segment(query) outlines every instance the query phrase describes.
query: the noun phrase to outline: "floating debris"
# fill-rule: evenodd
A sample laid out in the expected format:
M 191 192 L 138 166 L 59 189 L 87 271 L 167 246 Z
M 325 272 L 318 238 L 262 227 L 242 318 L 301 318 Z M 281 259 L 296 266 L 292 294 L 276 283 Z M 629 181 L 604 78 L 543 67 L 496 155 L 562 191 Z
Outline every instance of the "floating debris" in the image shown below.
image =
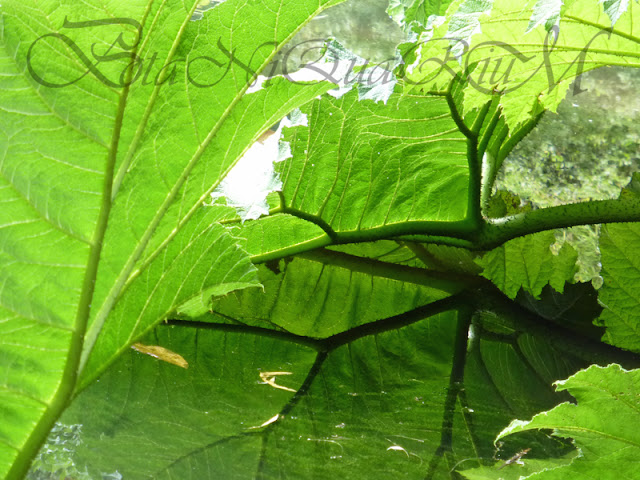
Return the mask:
M 274 388 L 283 390 L 291 392 L 296 392 L 296 390 L 280 385 L 275 382 L 277 376 L 286 375 L 291 375 L 293 372 L 260 372 L 260 377 L 262 381 L 261 383 L 270 385 Z
M 131 348 L 141 353 L 151 356 L 160 360 L 180 367 L 186 369 L 189 367 L 188 363 L 182 356 L 163 347 L 157 346 L 150 346 L 139 343 L 133 343 Z
M 505 461 L 498 469 L 499 470 L 507 466 L 515 463 L 520 465 L 524 465 L 524 463 L 521 459 L 522 457 L 528 453 L 531 449 L 532 448 L 527 448 L 517 453 L 512 457 Z

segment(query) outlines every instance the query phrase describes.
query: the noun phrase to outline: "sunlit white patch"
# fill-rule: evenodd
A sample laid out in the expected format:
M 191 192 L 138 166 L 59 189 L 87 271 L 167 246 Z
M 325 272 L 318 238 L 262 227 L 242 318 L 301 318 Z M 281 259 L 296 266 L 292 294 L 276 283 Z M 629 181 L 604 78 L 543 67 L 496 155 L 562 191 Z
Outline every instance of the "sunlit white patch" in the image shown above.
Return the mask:
M 300 70 L 286 75 L 289 80 L 295 82 L 318 81 L 330 81 L 338 87 L 328 92 L 332 97 L 339 98 L 359 85 L 359 100 L 369 99 L 386 103 L 394 89 L 397 82 L 395 75 L 381 66 L 368 66 L 368 61 L 350 51 L 337 41 L 333 40 L 326 45 L 326 51 L 322 58 L 317 61 L 305 64 Z M 393 69 L 401 61 L 400 57 L 392 62 L 389 68 Z
M 254 93 L 263 89 L 264 88 L 263 86 L 264 82 L 269 78 L 260 74 L 248 88 L 245 93 L 248 94 Z
M 217 6 L 227 0 L 203 0 L 198 3 L 195 11 L 190 20 L 193 21 L 197 21 L 201 20 L 204 16 L 204 12 L 205 12 Z
M 397 82 L 395 76 L 390 72 L 379 67 L 376 67 L 368 71 L 369 78 L 373 79 L 377 78 L 380 80 L 373 80 L 360 86 L 358 90 L 360 100 L 372 100 L 375 102 L 382 102 L 386 104 L 394 90 Z
M 331 78 L 334 78 L 332 74 L 338 67 L 336 65 L 329 63 L 320 63 L 316 64 L 309 64 L 307 68 L 303 68 L 294 72 L 283 75 L 278 75 L 274 77 L 268 77 L 260 74 L 253 83 L 249 87 L 246 92 L 248 94 L 254 93 L 263 89 L 264 87 L 264 82 L 272 78 L 283 77 L 293 83 L 304 82 L 312 82 L 331 81 Z
M 467 0 L 461 4 L 458 10 L 450 19 L 448 31 L 444 38 L 450 39 L 451 52 L 460 64 L 462 61 L 462 56 L 470 46 L 472 37 L 482 33 L 481 25 L 479 18 L 484 15 L 490 15 L 493 4 L 493 0 L 478 2 L 474 0 Z
M 281 190 L 283 185 L 274 168 L 275 163 L 291 158 L 292 154 L 289 144 L 280 140 L 283 128 L 304 125 L 308 125 L 307 115 L 302 114 L 299 110 L 295 110 L 289 116 L 284 118 L 275 132 L 267 131 L 260 140 L 254 143 L 214 191 L 211 195 L 213 202 L 222 197 L 226 198 L 227 205 L 234 207 L 243 221 L 257 219 L 269 213 L 267 197 L 270 193 Z
M 314 70 L 323 71 L 327 79 L 337 84 L 338 88 L 327 92 L 336 98 L 340 98 L 358 85 L 359 100 L 372 100 L 376 102 L 382 101 L 385 105 L 396 86 L 397 79 L 393 73 L 379 65 L 370 66 L 368 61 L 352 52 L 337 41 L 332 41 L 327 46 L 327 51 L 324 56 L 318 63 L 305 65 L 305 70 Z M 392 69 L 402 60 L 398 57 L 390 67 Z
M 431 15 L 427 20 L 427 24 L 424 31 L 419 34 L 421 35 L 415 35 L 415 39 L 410 35 L 407 41 L 411 43 L 417 43 L 424 46 L 430 41 L 432 40 L 435 30 L 446 22 L 446 17 L 442 16 Z M 412 74 L 416 68 L 420 66 L 422 62 L 422 48 L 418 48 L 415 61 L 411 64 L 407 66 L 407 73 Z
M 468 338 L 470 341 L 474 339 L 476 335 L 475 334 L 475 327 L 473 324 L 469 326 L 468 333 Z
M 304 82 L 317 82 L 326 81 L 336 84 L 337 88 L 327 92 L 333 97 L 340 98 L 358 85 L 359 100 L 371 100 L 386 103 L 393 92 L 397 83 L 397 79 L 392 71 L 402 60 L 400 55 L 388 64 L 389 70 L 380 65 L 369 65 L 368 61 L 350 51 L 337 41 L 333 40 L 326 45 L 326 50 L 322 58 L 314 62 L 307 63 L 299 70 L 281 75 L 293 83 Z M 268 77 L 261 75 L 249 86 L 246 93 L 250 94 L 262 90 Z
M 561 11 L 564 2 L 561 0 L 538 0 L 534 6 L 533 10 L 526 33 L 528 33 L 536 28 L 540 25 L 544 24 L 547 31 L 554 25 L 559 23 Z
M 280 129 L 262 142 L 257 142 L 253 145 L 249 149 L 211 195 L 214 201 L 221 197 L 225 197 L 228 205 L 234 207 L 243 221 L 247 220 L 256 219 L 263 215 L 268 215 L 269 209 L 266 198 L 269 193 L 281 190 L 282 184 L 274 169 L 274 161 L 278 161 Z
M 319 68 L 318 70 L 305 68 L 285 75 L 278 75 L 274 77 L 268 77 L 260 74 L 253 83 L 249 87 L 246 92 L 248 94 L 254 93 L 263 89 L 264 87 L 264 82 L 272 78 L 283 77 L 293 83 L 300 82 L 319 82 L 327 80 L 327 76 L 331 70 L 325 71 Z
M 299 109 L 294 109 L 288 116 L 288 120 L 290 124 L 289 126 L 294 127 L 299 126 L 303 126 L 308 127 L 308 116 Z

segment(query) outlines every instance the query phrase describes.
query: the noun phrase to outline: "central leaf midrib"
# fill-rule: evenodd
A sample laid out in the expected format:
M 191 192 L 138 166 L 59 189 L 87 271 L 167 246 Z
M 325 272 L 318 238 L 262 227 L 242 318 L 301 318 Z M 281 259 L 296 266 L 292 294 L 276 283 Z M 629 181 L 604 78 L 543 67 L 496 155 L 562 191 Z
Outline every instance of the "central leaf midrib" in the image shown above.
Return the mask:
M 119 278 L 118 277 L 97 314 L 95 320 L 85 335 L 84 347 L 78 371 L 82 372 L 94 345 L 105 319 L 115 303 L 128 272 L 132 269 L 135 262 L 144 249 L 152 233 L 156 226 L 152 223 L 147 230 L 136 248 L 126 264 Z M 173 45 L 171 51 L 170 55 L 174 54 L 190 19 L 198 3 L 194 1 L 194 5 L 186 17 Z M 117 174 L 112 177 L 113 184 L 110 190 L 108 200 L 111 206 L 119 188 L 118 179 Z M 120 139 L 119 134 L 117 140 L 112 147 L 114 158 L 114 168 L 115 166 L 115 157 L 117 153 L 117 149 Z M 150 0 L 143 19 L 145 23 L 154 0 Z M 105 229 L 100 240 L 102 242 L 107 229 Z M 156 101 L 152 94 L 152 102 Z M 160 211 L 156 217 L 161 217 Z M 146 122 L 146 118 L 144 118 L 142 123 Z M 148 36 L 152 35 L 150 30 Z M 124 87 L 127 91 L 129 87 Z M 127 166 L 123 164 L 121 168 Z M 144 130 L 145 123 L 142 130 Z
M 37 449 L 40 448 L 46 436 L 67 405 L 76 385 L 85 343 L 85 333 L 90 314 L 103 242 L 112 205 L 111 198 L 111 191 L 117 153 L 129 88 L 125 87 L 120 94 L 116 111 L 114 127 L 105 166 L 101 204 L 87 257 L 87 263 L 66 357 L 59 384 L 24 442 L 8 472 L 7 478 L 18 478 L 25 474 Z

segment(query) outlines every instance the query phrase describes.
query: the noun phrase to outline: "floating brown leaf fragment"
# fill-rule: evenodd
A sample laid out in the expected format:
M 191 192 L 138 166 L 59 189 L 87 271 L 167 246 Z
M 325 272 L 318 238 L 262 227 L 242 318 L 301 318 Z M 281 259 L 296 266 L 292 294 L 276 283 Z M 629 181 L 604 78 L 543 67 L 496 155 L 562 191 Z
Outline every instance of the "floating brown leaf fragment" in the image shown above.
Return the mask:
M 291 392 L 296 392 L 296 390 L 291 388 L 280 385 L 275 382 L 277 376 L 284 375 L 291 375 L 293 372 L 261 372 L 259 374 L 263 384 L 267 384 L 275 388 Z
M 168 363 L 187 369 L 189 365 L 187 361 L 180 355 L 161 346 L 151 346 L 138 343 L 134 343 L 130 347 L 139 352 L 153 357 Z

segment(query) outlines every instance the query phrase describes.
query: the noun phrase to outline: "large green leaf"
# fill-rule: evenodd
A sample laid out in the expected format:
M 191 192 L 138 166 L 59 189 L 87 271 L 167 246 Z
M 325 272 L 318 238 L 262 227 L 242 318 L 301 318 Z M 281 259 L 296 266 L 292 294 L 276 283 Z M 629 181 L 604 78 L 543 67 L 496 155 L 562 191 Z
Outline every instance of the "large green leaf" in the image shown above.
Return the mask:
M 323 338 L 344 332 L 361 325 L 408 312 L 416 308 L 444 298 L 461 290 L 464 284 L 440 278 L 440 274 L 432 274 L 422 269 L 394 265 L 330 251 L 319 251 L 260 268 L 260 279 L 265 291 L 253 289 L 216 299 L 211 307 L 212 315 L 205 315 L 202 319 L 208 322 L 218 322 L 230 319 L 241 324 L 281 329 L 295 334 Z
M 545 286 L 549 284 L 557 291 L 562 293 L 565 283 L 573 279 L 576 269 L 577 252 L 568 244 L 563 245 L 557 255 L 551 252 L 550 246 L 555 243 L 555 237 L 553 232 L 545 232 L 514 239 L 488 253 L 478 261 L 484 268 L 483 275 L 499 287 L 509 298 L 514 299 L 521 288 L 535 297 L 539 296 Z
M 239 230 L 237 234 L 246 240 L 245 248 L 255 261 L 263 262 L 272 259 L 278 259 L 315 248 L 329 245 L 332 241 L 321 228 L 315 224 L 302 219 L 298 217 L 285 214 L 278 214 L 261 218 L 257 221 L 246 222 Z
M 258 466 L 261 441 L 255 429 L 276 415 L 294 396 L 291 392 L 261 384 L 260 372 L 291 371 L 292 375 L 278 377 L 278 384 L 295 389 L 300 388 L 316 354 L 312 350 L 265 337 L 175 328 L 162 328 L 144 342 L 159 344 L 180 354 L 189 362 L 189 370 L 184 370 L 132 351 L 122 356 L 112 368 L 80 396 L 63 421 L 84 424 L 83 452 L 76 462 L 83 466 L 82 457 L 90 457 L 91 472 L 108 472 L 117 470 L 126 478 L 249 478 Z
M 110 220 L 130 226 L 124 232 L 106 236 L 102 264 L 105 268 L 98 272 L 94 313 L 87 335 L 89 341 L 96 337 L 121 289 L 126 289 L 136 271 L 151 265 L 180 229 L 189 222 L 217 184 L 249 146 L 261 133 L 291 110 L 330 88 L 330 84 L 323 83 L 314 85 L 294 84 L 281 80 L 255 94 L 243 96 L 252 79 L 242 66 L 247 65 L 256 71 L 264 67 L 274 52 L 273 42 L 281 44 L 323 7 L 337 2 L 324 2 L 319 6 L 290 9 L 274 0 L 273 12 L 267 13 L 264 8 L 242 2 L 225 2 L 209 12 L 202 21 L 191 23 L 176 53 L 187 60 L 204 58 L 210 51 L 210 43 L 221 42 L 216 61 L 226 65 L 231 61 L 224 54 L 225 44 L 235 46 L 229 72 L 212 88 L 194 88 L 189 82 L 171 90 L 160 90 L 157 98 L 151 97 L 145 108 L 155 105 L 159 112 L 149 118 L 148 133 L 141 135 L 137 145 L 132 146 L 141 158 L 132 157 L 129 172 L 122 183 L 121 202 L 116 198 Z M 109 348 L 103 349 L 99 338 L 91 355 L 95 358 L 87 366 L 83 375 L 85 383 L 95 377 L 106 359 L 112 358 Z M 207 63 L 200 66 L 199 59 L 190 78 L 196 78 L 196 86 L 219 79 Z M 259 11 L 260 15 L 252 22 L 245 22 L 232 29 L 234 18 L 252 17 L 251 11 Z M 157 186 L 149 193 L 137 188 L 136 183 L 143 179 Z M 131 211 L 130 205 L 136 198 L 148 208 Z M 264 22 L 280 26 L 273 32 L 257 27 Z M 279 17 L 276 12 L 281 8 L 289 13 Z M 104 330 L 101 335 L 109 342 L 109 335 Z M 159 143 L 158 136 L 167 139 Z M 184 180 L 188 174 L 191 181 Z
M 237 241 L 220 225 L 209 226 L 216 220 L 215 210 L 211 208 L 200 210 L 156 259 L 141 273 L 132 280 L 130 286 L 114 307 L 109 317 L 108 324 L 96 345 L 95 352 L 87 365 L 87 369 L 101 370 L 133 342 L 161 320 L 166 319 L 179 306 L 187 302 L 202 305 L 201 310 L 210 306 L 212 296 L 222 296 L 234 290 L 256 285 L 255 271 L 247 257 L 239 258 Z
M 86 386 L 129 344 L 187 300 L 208 303 L 210 296 L 258 283 L 248 257 L 226 229 L 216 224 L 225 214 L 220 209 L 205 209 L 201 204 L 255 139 L 291 110 L 331 88 L 330 84 L 291 84 L 281 78 L 253 95 L 244 95 L 253 78 L 289 38 L 310 18 L 339 0 L 291 2 L 270 0 L 261 4 L 231 0 L 193 17 L 198 1 L 170 1 L 84 2 L 82 8 L 71 2 L 7 1 L 0 12 L 0 85 L 1 213 L 0 259 L 1 363 L 0 409 L 5 412 L 0 430 L 0 476 L 18 477 L 75 389 L 77 375 Z M 134 54 L 148 67 L 149 76 L 132 77 L 128 67 Z
M 418 89 L 444 89 L 454 74 L 467 70 L 470 80 L 465 90 L 465 112 L 483 105 L 497 92 L 501 92 L 499 100 L 506 119 L 512 129 L 540 113 L 540 107 L 554 111 L 576 75 L 604 65 L 618 65 L 637 66 L 640 38 L 632 20 L 636 16 L 640 7 L 636 2 L 603 2 L 593 0 L 566 2 L 561 13 L 560 2 L 541 1 L 523 5 L 507 0 L 485 1 L 467 0 L 452 4 L 448 21 L 436 29 L 431 40 L 420 46 L 415 68 L 408 69 L 407 81 Z M 559 20 L 559 31 L 550 30 Z M 616 29 L 609 33 L 613 21 Z
M 442 223 L 463 221 L 467 218 L 469 196 L 468 187 L 469 181 L 466 139 L 452 118 L 447 100 L 441 97 L 403 96 L 394 92 L 386 104 L 369 101 L 358 101 L 358 91 L 353 91 L 338 99 L 322 98 L 302 109 L 309 117 L 309 127 L 296 127 L 290 134 L 293 156 L 280 167 L 284 183 L 283 206 L 285 211 L 294 215 L 298 212 L 320 225 L 346 236 L 351 233 L 375 228 L 391 231 L 400 223 L 426 221 Z
M 574 396 L 577 403 L 564 403 L 547 412 L 536 415 L 529 421 L 515 421 L 499 435 L 498 439 L 520 432 L 538 429 L 553 429 L 556 436 L 572 438 L 581 453 L 570 465 L 559 468 L 553 463 L 538 473 L 521 478 L 540 480 L 553 479 L 623 478 L 634 479 L 640 478 L 640 473 L 637 468 L 637 460 L 640 454 L 640 434 L 637 427 L 640 392 L 640 370 L 627 371 L 615 364 L 606 367 L 592 366 L 565 380 L 556 382 L 559 391 L 567 390 Z M 494 476 L 482 478 L 498 478 L 499 474 Z
M 116 469 L 126 478 L 341 478 L 379 478 L 381 471 L 393 478 L 450 478 L 450 471 L 495 462 L 493 440 L 514 416 L 529 416 L 562 400 L 550 387 L 553 378 L 567 375 L 586 363 L 568 354 L 562 341 L 549 342 L 547 333 L 520 327 L 508 319 L 485 314 L 474 317 L 469 328 L 470 312 L 464 308 L 426 317 L 395 331 L 363 330 L 348 338 L 339 336 L 327 353 L 321 343 L 301 342 L 301 337 L 262 330 L 244 331 L 220 326 L 160 327 L 144 341 L 179 352 L 190 363 L 187 371 L 132 351 L 122 356 L 98 381 L 81 393 L 62 421 L 83 426 L 82 441 L 74 457 L 80 471 L 87 465 L 91 472 L 110 472 Z M 535 433 L 520 441 L 505 444 L 498 456 L 507 458 L 525 444 L 534 445 L 542 456 L 562 455 L 572 449 L 571 444 L 554 441 L 545 433 Z M 272 387 L 261 379 L 260 372 L 292 372 L 275 378 L 275 384 L 297 392 Z
M 640 352 L 640 322 L 637 315 L 640 302 L 640 281 L 638 274 L 640 263 L 637 253 L 640 246 L 640 225 L 636 224 L 607 225 L 601 230 L 600 245 L 602 268 L 603 286 L 599 292 L 598 299 L 605 309 L 597 321 L 600 326 L 607 327 L 603 340 L 619 347 L 634 351 Z
M 506 307 L 530 332 L 491 310 L 505 300 L 474 275 L 473 255 L 467 251 L 414 243 L 424 240 L 479 248 L 503 242 L 513 227 L 536 231 L 563 220 L 560 208 L 548 224 L 534 210 L 528 218 L 483 219 L 479 208 L 489 196 L 495 172 L 508 152 L 534 125 L 542 108 L 553 109 L 580 68 L 573 62 L 589 34 L 596 35 L 583 69 L 614 63 L 637 64 L 637 36 L 631 21 L 637 2 L 565 2 L 559 21 L 564 31 L 553 51 L 546 81 L 540 70 L 517 91 L 501 91 L 533 73 L 539 64 L 495 65 L 499 75 L 510 69 L 512 79 L 493 79 L 483 92 L 467 76 L 483 72 L 483 58 L 499 59 L 486 44 L 470 54 L 471 66 L 463 75 L 464 55 L 431 91 L 408 95 L 402 81 L 385 104 L 365 99 L 364 87 L 338 98 L 318 97 L 334 86 L 272 79 L 257 93 L 246 94 L 250 83 L 306 21 L 340 0 L 121 1 L 98 2 L 7 0 L 0 7 L 0 323 L 0 477 L 19 478 L 71 396 L 78 395 L 76 418 L 86 418 L 89 447 L 82 452 L 98 472 L 129 469 L 132 477 L 207 478 L 213 470 L 226 477 L 347 476 L 354 471 L 372 478 L 385 467 L 395 477 L 450 477 L 452 470 L 494 463 L 494 454 L 504 459 L 532 443 L 542 456 L 566 454 L 566 448 L 543 433 L 510 443 L 496 454 L 491 440 L 510 419 L 550 408 L 560 399 L 548 386 L 587 364 L 562 328 L 542 328 L 515 306 Z M 231 208 L 203 205 L 254 141 L 293 109 L 302 106 L 310 124 L 288 131 L 294 157 L 279 166 L 285 188 L 270 198 L 274 216 L 236 228 Z M 556 14 L 546 15 L 543 1 L 514 8 L 514 1 L 460 0 L 451 5 L 449 23 L 431 17 L 422 38 L 455 32 L 473 43 L 498 39 L 538 53 Z M 511 297 L 522 287 L 535 296 L 548 283 L 559 291 L 572 275 L 575 258 L 569 250 L 549 258 L 549 233 L 540 242 L 507 245 L 485 257 L 486 273 Z M 127 347 L 142 337 L 188 356 L 191 370 L 158 366 Z M 600 300 L 618 296 L 611 284 L 629 285 L 618 245 L 610 248 L 612 282 Z M 419 19 L 451 2 L 403 2 L 406 17 Z M 257 368 L 294 373 L 260 384 L 244 381 L 245 367 L 255 382 Z M 627 308 L 636 298 L 620 297 L 606 314 L 633 319 Z M 133 52 L 150 69 L 126 86 Z M 152 329 L 180 313 L 190 320 L 173 322 L 198 331 Z M 593 222 L 610 203 L 586 205 L 584 218 Z M 220 371 L 212 376 L 201 360 L 212 355 Z M 199 409 L 205 404 L 218 414 L 211 424 Z M 409 75 L 424 81 L 424 70 L 408 67 Z M 611 343 L 634 342 L 628 331 Z M 123 457 L 128 465 L 109 465 L 104 461 Z M 350 465 L 362 454 L 372 461 Z M 244 420 L 262 428 L 247 431 Z M 616 209 L 613 221 L 628 217 Z M 599 34 L 613 21 L 616 29 Z M 96 461 L 93 454 L 114 453 Z M 265 264 L 256 271 L 250 260 Z

